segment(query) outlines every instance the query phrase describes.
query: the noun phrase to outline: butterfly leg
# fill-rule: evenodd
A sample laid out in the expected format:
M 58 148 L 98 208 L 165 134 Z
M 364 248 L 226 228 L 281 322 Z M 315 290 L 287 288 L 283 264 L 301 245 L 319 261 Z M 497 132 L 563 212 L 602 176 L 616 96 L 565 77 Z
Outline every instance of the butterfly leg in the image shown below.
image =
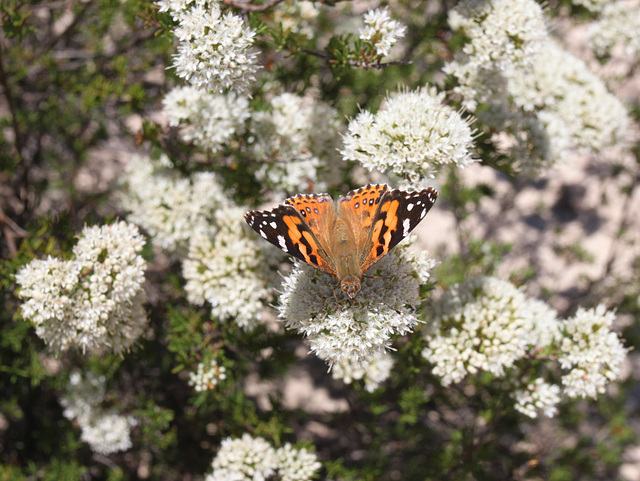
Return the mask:
M 333 294 L 336 301 L 336 310 L 339 310 L 340 308 L 340 304 L 338 300 L 337 294 L 336 293 L 336 289 L 337 291 L 340 287 L 340 284 L 338 284 L 333 290 Z

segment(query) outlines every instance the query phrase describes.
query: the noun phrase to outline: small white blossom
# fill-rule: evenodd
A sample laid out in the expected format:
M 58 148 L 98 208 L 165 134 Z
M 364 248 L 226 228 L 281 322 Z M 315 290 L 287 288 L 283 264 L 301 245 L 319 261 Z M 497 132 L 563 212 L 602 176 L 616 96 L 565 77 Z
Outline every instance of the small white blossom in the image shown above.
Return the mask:
M 225 94 L 214 94 L 206 92 L 188 86 L 174 89 L 167 94 L 163 101 L 163 113 L 168 117 L 171 126 L 181 126 L 180 132 L 182 139 L 214 153 L 235 136 L 243 134 L 245 130 L 245 123 L 250 115 L 248 99 L 233 92 Z
M 82 374 L 76 370 L 70 374 L 65 397 L 60 399 L 60 403 L 64 409 L 63 413 L 64 417 L 70 420 L 77 419 L 88 419 L 93 409 L 98 406 L 103 402 L 105 394 L 105 386 L 106 380 L 104 376 L 100 376 L 89 370 L 83 378 Z
M 598 55 L 603 55 L 608 54 L 614 46 L 619 44 L 623 47 L 626 54 L 637 58 L 640 54 L 640 5 L 636 2 L 630 2 L 619 1 L 615 2 L 611 2 L 605 6 L 602 12 L 600 20 L 592 23 L 589 28 L 589 43 Z
M 433 373 L 442 378 L 442 384 L 446 386 L 460 381 L 469 374 L 487 371 L 496 376 L 504 376 L 507 369 L 533 349 L 547 346 L 560 336 L 556 312 L 540 301 L 527 298 L 522 291 L 506 281 L 490 277 L 479 277 L 452 286 L 433 304 L 433 316 L 424 331 L 427 346 L 421 354 L 434 365 Z
M 263 254 L 254 236 L 248 235 L 248 229 L 243 218 L 246 209 L 238 207 L 221 208 L 216 212 L 214 221 L 217 227 L 217 234 L 212 237 L 197 231 L 192 235 L 188 256 L 183 263 L 183 275 L 187 282 L 185 286 L 188 301 L 196 305 L 211 303 L 211 316 L 227 321 L 232 319 L 242 328 L 248 330 L 254 328 L 260 319 L 262 310 L 272 295 L 271 285 L 275 283 L 269 268 L 269 262 Z
M 282 481 L 310 481 L 321 467 L 316 455 L 303 448 L 299 449 L 294 448 L 288 443 L 277 450 L 278 464 L 278 473 Z
M 184 9 L 174 10 L 172 14 L 178 25 L 174 32 L 179 41 L 178 54 L 173 57 L 177 75 L 201 90 L 216 91 L 232 89 L 242 93 L 247 91 L 254 80 L 257 69 L 257 52 L 252 48 L 256 32 L 247 26 L 242 18 L 229 12 L 223 15 L 218 3 L 198 1 Z M 163 8 L 169 9 L 174 5 L 163 4 Z
M 407 28 L 399 22 L 391 19 L 388 9 L 383 9 L 369 10 L 364 16 L 365 27 L 359 31 L 359 38 L 366 41 L 370 42 L 375 51 L 376 55 L 380 57 L 388 55 L 392 46 L 396 43 L 398 39 L 404 37 Z
M 579 308 L 575 316 L 567 320 L 562 326 L 563 336 L 559 349 L 560 353 L 558 360 L 563 370 L 571 370 L 561 378 L 565 394 L 570 397 L 589 397 L 594 398 L 604 392 L 607 383 L 618 379 L 621 367 L 627 352 L 616 333 L 610 330 L 616 316 L 614 312 L 606 310 L 605 306 L 600 305 L 595 308 L 587 310 Z
M 288 443 L 281 448 L 276 450 L 265 440 L 259 437 L 254 438 L 246 433 L 240 438 L 228 438 L 223 441 L 217 455 L 212 462 L 213 472 L 205 477 L 205 481 L 266 481 L 270 479 L 279 479 L 283 481 L 310 481 L 321 466 L 315 454 L 309 452 L 305 449 L 295 449 Z
M 240 438 L 228 438 L 223 441 L 217 454 L 212 463 L 213 472 L 205 477 L 205 481 L 265 481 L 273 476 L 278 466 L 278 457 L 276 451 L 267 441 L 260 437 L 254 438 L 246 433 Z
M 56 259 L 34 260 L 17 273 L 16 280 L 20 287 L 17 295 L 24 301 L 22 305 L 23 317 L 36 325 L 36 334 L 46 342 L 54 352 L 61 353 L 74 346 L 82 350 L 104 350 L 119 354 L 127 350 L 143 333 L 147 321 L 143 305 L 146 299 L 142 286 L 147 262 L 139 255 L 145 242 L 136 226 L 121 222 L 101 227 L 85 227 L 73 251 L 76 259 L 67 261 Z
M 272 98 L 269 111 L 259 111 L 253 113 L 250 125 L 252 140 L 251 148 L 256 159 L 261 162 L 255 176 L 268 186 L 270 190 L 276 194 L 289 194 L 307 190 L 310 183 L 314 184 L 314 189 L 321 190 L 327 186 L 321 180 L 321 166 L 330 166 L 338 161 L 337 149 L 339 144 L 342 125 L 336 110 L 323 102 L 307 97 L 303 98 L 289 93 L 285 93 Z
M 349 302 L 339 293 L 340 304 L 335 303 L 334 292 L 338 282 L 335 278 L 309 266 L 296 263 L 292 273 L 284 280 L 284 290 L 280 300 L 279 315 L 288 327 L 296 330 L 307 337 L 313 352 L 330 364 L 338 363 L 345 359 L 355 362 L 365 362 L 382 353 L 391 345 L 391 336 L 397 334 L 402 335 L 412 331 L 418 321 L 416 310 L 421 302 L 419 288 L 426 274 L 435 264 L 424 252 L 419 260 L 407 261 L 403 247 L 397 247 L 369 270 L 368 274 L 376 277 L 362 279 L 362 287 L 356 298 Z
M 81 439 L 89 444 L 93 451 L 105 455 L 130 449 L 132 445 L 130 434 L 131 428 L 138 423 L 132 416 L 124 416 L 108 411 L 94 411 L 85 424 L 81 424 L 82 430 Z
M 218 366 L 217 362 L 215 359 L 208 362 L 202 362 L 198 364 L 196 372 L 189 373 L 189 379 L 188 383 L 190 386 L 194 386 L 195 391 L 200 392 L 215 388 L 219 381 L 226 379 L 226 368 L 223 366 Z
M 389 376 L 394 363 L 393 357 L 387 352 L 376 355 L 366 362 L 353 362 L 348 358 L 344 358 L 339 362 L 332 366 L 332 377 L 343 381 L 344 383 L 349 384 L 356 380 L 364 379 L 365 385 L 365 389 L 369 392 L 375 391 Z
M 542 378 L 538 378 L 533 382 L 528 384 L 525 388 L 515 391 L 512 396 L 516 400 L 515 409 L 528 417 L 535 419 L 541 411 L 546 417 L 553 417 L 557 412 L 557 405 L 560 401 L 560 387 L 546 382 Z
M 121 415 L 110 409 L 105 409 L 101 407 L 105 394 L 105 378 L 89 371 L 84 378 L 77 372 L 72 373 L 65 397 L 61 398 L 60 402 L 64 409 L 63 414 L 68 419 L 77 421 L 82 430 L 81 439 L 89 444 L 93 451 L 102 454 L 110 454 L 116 452 L 128 450 L 132 445 L 130 434 L 130 429 L 138 423 L 134 417 Z
M 161 158 L 159 163 L 155 163 L 148 157 L 135 156 L 127 165 L 121 183 L 122 188 L 118 199 L 122 208 L 130 212 L 127 219 L 143 227 L 150 235 L 154 245 L 172 254 L 186 252 L 189 241 L 195 231 L 211 235 L 215 233 L 213 222 L 214 213 L 220 206 L 229 202 L 217 180 L 215 174 L 206 172 L 197 173 L 189 178 L 180 176 L 178 172 L 162 166 L 170 161 L 165 157 Z
M 452 163 L 463 168 L 477 160 L 472 157 L 473 135 L 468 123 L 458 112 L 443 104 L 444 93 L 439 93 L 433 88 L 424 87 L 414 91 L 401 91 L 389 95 L 375 115 L 365 110 L 349 123 L 348 132 L 344 137 L 344 148 L 341 152 L 345 160 L 355 160 L 370 170 L 392 170 L 395 174 L 409 179 L 411 183 L 418 184 L 421 179 L 432 178 L 440 166 Z

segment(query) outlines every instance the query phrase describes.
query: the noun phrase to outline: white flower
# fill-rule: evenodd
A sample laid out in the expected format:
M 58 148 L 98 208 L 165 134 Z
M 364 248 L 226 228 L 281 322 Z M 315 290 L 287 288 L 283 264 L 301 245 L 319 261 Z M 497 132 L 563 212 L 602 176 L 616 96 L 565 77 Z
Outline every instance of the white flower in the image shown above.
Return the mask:
M 344 383 L 349 384 L 356 380 L 364 379 L 365 385 L 365 389 L 369 392 L 375 391 L 389 376 L 394 363 L 393 357 L 387 352 L 376 355 L 364 363 L 351 361 L 349 358 L 344 358 L 339 362 L 332 366 L 332 377 L 335 379 L 341 379 Z
M 463 56 L 456 59 L 460 63 L 472 63 L 475 69 L 485 68 L 489 65 L 494 65 L 500 69 L 514 65 L 527 66 L 540 52 L 547 37 L 544 15 L 539 4 L 533 0 L 465 0 L 449 13 L 449 23 L 454 30 L 463 30 L 469 41 L 463 48 Z
M 424 178 L 432 178 L 440 166 L 452 163 L 464 167 L 476 161 L 471 154 L 473 143 L 473 135 L 468 123 L 458 112 L 443 104 L 444 93 L 438 94 L 434 88 L 423 87 L 415 91 L 401 91 L 389 95 L 375 115 L 365 110 L 349 123 L 348 132 L 344 137 L 345 148 L 341 152 L 345 160 L 355 160 L 370 170 L 377 169 L 383 171 L 390 169 L 396 174 L 408 178 L 412 183 L 417 183 Z
M 135 226 L 122 221 L 112 225 L 85 228 L 73 250 L 75 260 L 65 261 L 57 259 L 35 260 L 20 270 L 15 277 L 21 288 L 17 295 L 24 300 L 22 308 L 24 318 L 33 322 L 36 327 L 36 334 L 49 344 L 51 349 L 58 354 L 74 346 L 83 350 L 104 350 L 119 354 L 127 350 L 142 334 L 146 325 L 146 316 L 143 305 L 146 299 L 142 286 L 147 262 L 139 255 L 145 242 Z
M 61 398 L 60 403 L 65 408 L 63 414 L 68 419 L 77 421 L 82 430 L 81 439 L 89 444 L 93 451 L 102 454 L 110 454 L 115 452 L 128 450 L 132 445 L 130 435 L 131 428 L 137 424 L 136 419 L 130 416 L 123 416 L 118 414 L 113 410 L 104 409 L 99 405 L 104 401 L 105 391 L 105 378 L 90 371 L 86 373 L 84 380 L 79 372 L 72 373 L 65 397 Z
M 278 466 L 278 457 L 276 451 L 267 441 L 259 437 L 253 438 L 246 432 L 240 439 L 227 438 L 223 441 L 217 454 L 212 463 L 213 472 L 205 477 L 205 481 L 265 481 L 273 476 Z
M 433 373 L 441 377 L 444 386 L 461 381 L 466 375 L 486 371 L 496 376 L 504 376 L 507 369 L 533 349 L 547 346 L 560 336 L 556 312 L 540 301 L 526 298 L 523 292 L 508 282 L 493 277 L 478 277 L 453 286 L 433 304 L 434 315 L 425 329 L 425 338 L 428 344 L 421 354 L 434 365 Z
M 342 124 L 335 109 L 324 103 L 308 97 L 303 98 L 290 93 L 284 93 L 273 98 L 270 103 L 270 110 L 254 112 L 250 125 L 250 132 L 253 142 L 251 146 L 254 155 L 261 163 L 256 172 L 256 177 L 263 182 L 276 194 L 288 194 L 308 190 L 309 183 L 314 183 L 314 190 L 322 190 L 325 185 L 320 179 L 321 166 L 325 166 L 330 170 L 338 170 L 330 167 L 338 161 L 337 149 L 339 144 Z
M 255 32 L 246 25 L 242 18 L 230 12 L 223 15 L 218 5 L 214 3 L 196 2 L 196 5 L 173 13 L 174 18 L 179 22 L 174 33 L 179 40 L 178 54 L 173 57 L 177 75 L 201 90 L 218 91 L 233 89 L 239 92 L 246 92 L 254 80 L 257 69 L 257 53 L 252 49 Z
M 364 16 L 365 28 L 359 30 L 359 38 L 366 41 L 370 42 L 378 56 L 382 57 L 388 55 L 392 46 L 396 43 L 398 39 L 404 37 L 407 28 L 399 22 L 391 19 L 388 9 L 383 9 L 369 10 Z
M 240 438 L 228 438 L 223 441 L 219 451 L 212 463 L 213 472 L 205 477 L 205 481 L 266 481 L 270 479 L 278 479 L 284 481 L 310 481 L 321 466 L 315 454 L 309 452 L 305 449 L 295 449 L 288 443 L 281 448 L 276 450 L 265 440 L 259 437 L 254 438 L 246 433 Z
M 65 397 L 60 399 L 60 403 L 64 409 L 63 414 L 68 420 L 79 419 L 88 419 L 93 409 L 101 404 L 104 399 L 105 393 L 105 384 L 106 380 L 104 376 L 99 376 L 91 371 L 87 371 L 83 379 L 81 372 L 73 371 L 70 376 Z
M 187 250 L 189 241 L 195 231 L 211 235 L 215 233 L 213 222 L 214 213 L 220 206 L 229 202 L 217 180 L 215 174 L 206 172 L 197 173 L 189 178 L 180 176 L 177 171 L 173 171 L 154 162 L 148 157 L 135 156 L 127 165 L 121 183 L 122 188 L 118 200 L 123 209 L 130 211 L 127 218 L 143 227 L 152 237 L 152 244 L 169 252 L 180 254 Z M 166 158 L 162 157 L 159 164 L 170 162 Z
M 163 101 L 163 112 L 169 119 L 171 126 L 181 126 L 181 138 L 187 142 L 193 141 L 197 146 L 215 153 L 234 136 L 243 134 L 245 130 L 245 122 L 250 116 L 248 99 L 232 92 L 225 94 L 215 94 L 204 92 L 193 87 L 178 87 L 169 92 Z
M 189 373 L 189 379 L 188 383 L 190 386 L 194 386 L 195 391 L 200 392 L 215 388 L 219 381 L 226 379 L 226 368 L 223 366 L 218 366 L 217 362 L 215 359 L 208 362 L 202 362 L 198 364 L 196 372 Z
M 81 424 L 82 430 L 81 439 L 89 444 L 93 451 L 105 455 L 130 449 L 132 445 L 130 434 L 131 428 L 138 423 L 132 416 L 124 416 L 108 411 L 94 411 L 85 424 Z
M 262 310 L 272 295 L 271 285 L 276 284 L 269 269 L 270 263 L 262 253 L 261 247 L 253 236 L 248 235 L 248 229 L 243 218 L 246 209 L 238 207 L 230 207 L 217 210 L 214 221 L 217 227 L 217 234 L 213 237 L 197 232 L 192 235 L 188 256 L 183 263 L 183 274 L 187 282 L 185 289 L 188 301 L 198 306 L 210 302 L 212 316 L 227 321 L 232 319 L 242 328 L 248 330 L 253 329 L 260 319 Z
M 618 43 L 624 47 L 625 52 L 629 55 L 637 58 L 640 54 L 640 7 L 637 2 L 630 2 L 618 1 L 616 2 L 611 2 L 604 7 L 600 20 L 592 23 L 589 28 L 589 42 L 598 55 L 605 55 Z
M 560 353 L 558 361 L 563 369 L 570 371 L 562 377 L 564 388 L 564 393 L 570 397 L 590 397 L 595 398 L 599 393 L 603 393 L 607 383 L 615 380 L 619 377 L 622 364 L 626 356 L 627 349 L 624 348 L 617 334 L 610 329 L 615 318 L 615 313 L 606 310 L 605 306 L 600 305 L 595 308 L 587 310 L 579 308 L 575 316 L 567 320 L 562 326 L 563 336 L 559 349 Z
M 299 449 L 293 448 L 288 442 L 283 447 L 278 449 L 276 453 L 278 458 L 278 470 L 279 478 L 283 481 L 310 481 L 322 465 L 317 460 L 317 456 L 303 448 Z
M 292 272 L 284 281 L 284 291 L 280 299 L 279 316 L 285 321 L 285 325 L 308 337 L 312 351 L 330 364 L 338 363 L 347 358 L 352 362 L 365 362 L 382 353 L 391 345 L 391 336 L 395 334 L 402 335 L 412 331 L 418 321 L 415 311 L 420 302 L 419 288 L 426 274 L 435 264 L 424 252 L 419 261 L 409 262 L 404 254 L 404 248 L 399 246 L 384 257 L 367 272 L 372 277 L 363 279 L 362 288 L 355 299 L 348 301 L 340 293 L 338 305 L 334 294 L 338 281 L 327 274 L 308 266 L 297 263 Z
M 542 378 L 538 378 L 533 382 L 528 384 L 525 388 L 517 390 L 512 395 L 516 402 L 515 409 L 525 415 L 531 418 L 537 418 L 539 411 L 548 417 L 553 417 L 557 412 L 556 406 L 560 401 L 560 387 L 546 382 Z

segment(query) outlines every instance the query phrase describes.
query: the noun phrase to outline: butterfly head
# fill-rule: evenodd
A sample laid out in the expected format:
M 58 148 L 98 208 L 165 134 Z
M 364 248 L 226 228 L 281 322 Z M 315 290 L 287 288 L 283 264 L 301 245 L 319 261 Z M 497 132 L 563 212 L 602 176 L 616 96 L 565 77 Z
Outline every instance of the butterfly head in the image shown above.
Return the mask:
M 341 290 L 347 294 L 349 298 L 353 299 L 361 289 L 361 280 L 356 276 L 350 275 L 346 276 L 341 280 L 340 285 Z

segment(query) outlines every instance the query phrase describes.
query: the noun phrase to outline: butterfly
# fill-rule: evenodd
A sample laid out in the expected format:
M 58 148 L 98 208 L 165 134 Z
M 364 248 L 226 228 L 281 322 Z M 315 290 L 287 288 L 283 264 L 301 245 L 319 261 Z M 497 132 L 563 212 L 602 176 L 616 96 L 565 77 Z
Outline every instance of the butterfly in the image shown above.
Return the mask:
M 329 194 L 300 194 L 289 198 L 276 208 L 266 211 L 251 211 L 245 214 L 245 221 L 267 241 L 289 254 L 337 278 L 342 291 L 353 300 L 361 288 L 361 279 L 365 272 L 411 232 L 421 221 L 436 201 L 438 193 L 432 188 L 411 192 L 396 189 L 390 190 L 386 184 L 370 184 L 340 196 L 335 203 Z

